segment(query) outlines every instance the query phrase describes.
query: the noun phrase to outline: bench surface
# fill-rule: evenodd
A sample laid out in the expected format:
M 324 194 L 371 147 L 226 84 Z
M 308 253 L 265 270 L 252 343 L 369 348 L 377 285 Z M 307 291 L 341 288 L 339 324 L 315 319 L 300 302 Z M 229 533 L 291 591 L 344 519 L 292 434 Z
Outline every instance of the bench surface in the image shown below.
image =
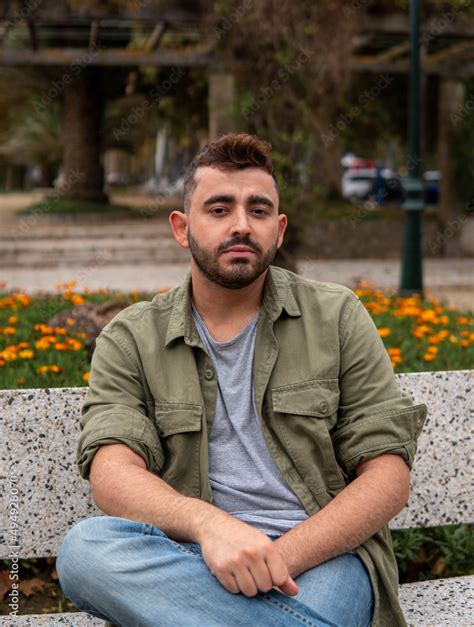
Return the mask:
M 8 476 L 18 475 L 20 537 L 17 542 L 21 547 L 21 557 L 28 558 L 55 555 L 63 537 L 71 526 L 82 519 L 103 514 L 91 500 L 89 482 L 80 477 L 75 458 L 82 404 L 87 388 L 54 388 L 23 390 L 0 390 L 0 429 L 7 446 L 2 446 L 1 459 L 5 472 L 0 472 L 0 490 L 4 512 L 8 509 L 9 485 Z M 398 381 L 401 389 L 411 394 L 415 403 L 425 402 L 428 407 L 428 418 L 420 437 L 418 451 L 411 479 L 411 501 L 390 524 L 391 528 L 411 528 L 471 522 L 469 472 L 469 397 L 474 371 L 459 371 L 420 373 L 398 375 Z M 8 543 L 0 543 L 0 558 L 8 558 Z
M 448 578 L 426 582 L 420 582 L 402 585 L 400 589 L 400 601 L 407 623 L 411 626 L 427 627 L 431 625 L 448 625 L 452 627 L 473 627 L 473 615 L 474 577 L 462 577 L 460 578 Z M 61 614 L 19 616 L 13 619 L 6 617 L 0 617 L 0 625 L 31 626 L 42 625 L 46 626 L 63 625 L 74 627 L 104 626 L 104 621 L 82 612 Z

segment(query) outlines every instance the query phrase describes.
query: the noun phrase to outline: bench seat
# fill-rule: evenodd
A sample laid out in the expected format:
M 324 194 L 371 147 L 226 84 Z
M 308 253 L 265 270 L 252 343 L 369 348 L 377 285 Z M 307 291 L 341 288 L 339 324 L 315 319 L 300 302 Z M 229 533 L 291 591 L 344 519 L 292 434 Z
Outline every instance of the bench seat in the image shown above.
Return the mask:
M 400 599 L 403 611 L 408 624 L 415 627 L 423 627 L 443 625 L 451 627 L 470 627 L 473 623 L 473 617 L 474 577 L 467 577 L 447 578 L 413 583 L 400 586 Z M 28 626 L 48 626 L 63 625 L 73 627 L 104 626 L 104 621 L 82 612 L 44 615 L 24 615 L 14 619 L 14 624 L 19 627 Z M 9 617 L 0 617 L 0 625 L 9 625 Z

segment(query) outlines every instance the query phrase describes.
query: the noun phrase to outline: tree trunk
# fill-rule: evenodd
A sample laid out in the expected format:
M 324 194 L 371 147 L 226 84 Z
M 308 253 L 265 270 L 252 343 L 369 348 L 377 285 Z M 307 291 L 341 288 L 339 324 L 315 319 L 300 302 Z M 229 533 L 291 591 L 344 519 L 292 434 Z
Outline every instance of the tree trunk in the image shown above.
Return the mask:
M 69 73 L 70 81 L 65 84 L 63 106 L 63 132 L 64 150 L 63 155 L 64 181 L 61 191 L 61 195 L 64 199 L 103 202 L 107 202 L 108 198 L 104 191 L 104 170 L 100 160 L 101 144 L 100 127 L 103 109 L 103 100 L 101 90 L 102 77 L 100 68 L 83 68 L 74 78 Z

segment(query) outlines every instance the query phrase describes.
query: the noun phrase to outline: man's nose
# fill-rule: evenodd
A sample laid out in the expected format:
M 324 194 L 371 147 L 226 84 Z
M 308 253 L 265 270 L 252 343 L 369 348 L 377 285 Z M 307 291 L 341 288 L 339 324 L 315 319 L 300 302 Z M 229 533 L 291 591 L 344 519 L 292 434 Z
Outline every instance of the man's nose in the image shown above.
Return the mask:
M 233 213 L 233 219 L 231 227 L 231 231 L 232 235 L 238 234 L 243 235 L 250 233 L 251 229 L 248 214 L 245 208 L 240 209 L 238 207 Z

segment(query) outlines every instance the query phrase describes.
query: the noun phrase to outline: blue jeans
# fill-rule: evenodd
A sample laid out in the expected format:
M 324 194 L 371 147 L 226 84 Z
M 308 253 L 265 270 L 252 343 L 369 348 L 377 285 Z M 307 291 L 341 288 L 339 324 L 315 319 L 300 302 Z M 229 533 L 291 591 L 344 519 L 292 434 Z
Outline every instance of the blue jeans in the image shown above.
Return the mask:
M 123 627 L 200 627 L 269 626 L 273 627 L 306 626 L 324 626 L 365 627 L 371 623 L 373 592 L 366 568 L 356 553 L 347 553 L 330 560 L 299 575 L 295 580 L 300 589 L 298 595 L 292 597 L 273 589 L 267 593 L 262 592 L 253 597 L 228 592 L 211 573 L 201 555 L 200 545 L 193 543 L 178 543 L 152 525 L 112 516 L 99 516 L 83 520 L 73 526 L 64 537 L 57 558 L 56 566 L 62 591 L 79 609 Z

